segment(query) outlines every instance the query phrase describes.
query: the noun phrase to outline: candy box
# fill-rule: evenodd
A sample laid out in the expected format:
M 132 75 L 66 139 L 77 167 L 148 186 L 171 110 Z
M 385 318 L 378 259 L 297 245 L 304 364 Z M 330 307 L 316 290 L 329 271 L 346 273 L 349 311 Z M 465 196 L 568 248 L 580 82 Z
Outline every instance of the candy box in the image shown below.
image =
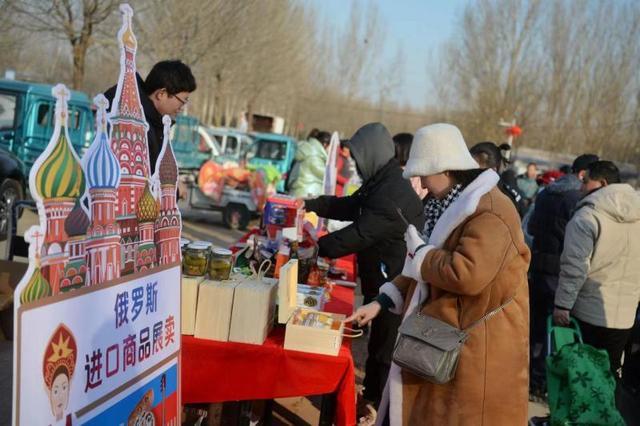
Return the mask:
M 334 356 L 338 355 L 342 343 L 344 328 L 344 315 L 323 312 L 302 308 L 296 308 L 286 326 L 284 348 L 289 350 L 293 350 Z
M 341 346 L 344 327 L 343 321 L 346 316 L 332 313 L 322 312 L 318 309 L 324 308 L 325 289 L 303 285 L 297 283 L 298 271 L 298 261 L 294 259 L 288 262 L 281 268 L 278 289 L 278 322 L 286 324 L 285 337 L 285 349 L 295 350 L 328 355 L 337 355 Z M 304 305 L 305 301 L 310 304 L 317 303 L 314 309 L 297 306 L 300 302 Z

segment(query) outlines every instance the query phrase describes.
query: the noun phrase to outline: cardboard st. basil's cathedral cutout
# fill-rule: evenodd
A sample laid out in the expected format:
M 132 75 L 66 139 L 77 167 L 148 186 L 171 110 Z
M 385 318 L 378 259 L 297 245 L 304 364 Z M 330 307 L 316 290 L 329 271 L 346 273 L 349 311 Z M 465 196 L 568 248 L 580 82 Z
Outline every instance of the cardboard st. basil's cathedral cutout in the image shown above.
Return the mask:
M 147 140 L 148 125 L 144 116 L 137 87 L 135 58 L 137 43 L 131 24 L 133 10 L 125 3 L 120 7 L 124 22 L 118 34 L 121 68 L 115 98 L 107 115 L 108 102 L 102 94 L 93 98 L 97 110 L 95 139 L 81 161 L 72 147 L 67 129 L 69 92 L 63 84 L 52 89 L 56 99 L 54 132 L 47 148 L 37 160 L 29 175 L 30 191 L 38 206 L 39 224 L 28 230 L 24 237 L 29 243 L 29 268 L 15 292 L 14 401 L 13 424 L 32 425 L 108 424 L 179 425 L 179 392 L 178 359 L 180 344 L 180 248 L 181 218 L 176 203 L 178 170 L 169 135 L 170 119 L 164 116 L 164 141 L 155 174 L 151 176 Z

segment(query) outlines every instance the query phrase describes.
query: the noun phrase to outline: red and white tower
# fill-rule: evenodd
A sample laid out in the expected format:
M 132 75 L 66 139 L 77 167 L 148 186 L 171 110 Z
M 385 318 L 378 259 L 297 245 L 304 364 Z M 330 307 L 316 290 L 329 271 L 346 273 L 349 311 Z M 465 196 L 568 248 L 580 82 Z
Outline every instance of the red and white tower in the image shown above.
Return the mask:
M 123 15 L 123 25 L 118 34 L 121 52 L 121 70 L 109 119 L 112 127 L 111 140 L 111 146 L 120 165 L 121 173 L 120 184 L 117 191 L 117 202 L 115 210 L 118 221 L 122 230 L 121 243 L 125 254 L 122 259 L 123 273 L 129 273 L 135 270 L 137 247 L 139 241 L 136 216 L 137 206 L 144 192 L 146 182 L 149 176 L 149 160 L 147 140 L 148 124 L 145 119 L 140 99 L 136 78 L 136 66 L 135 59 L 137 47 L 137 42 L 132 30 L 132 18 L 133 12 L 129 5 L 124 4 L 119 7 Z
M 159 264 L 168 264 L 180 261 L 181 256 L 180 243 L 181 217 L 176 202 L 176 190 L 178 174 L 178 169 L 176 160 L 171 145 L 169 131 L 171 121 L 168 116 L 163 116 L 164 132 L 164 145 L 160 154 L 158 171 L 161 191 L 160 202 L 160 213 L 156 223 L 155 240 L 158 252 L 157 256 Z

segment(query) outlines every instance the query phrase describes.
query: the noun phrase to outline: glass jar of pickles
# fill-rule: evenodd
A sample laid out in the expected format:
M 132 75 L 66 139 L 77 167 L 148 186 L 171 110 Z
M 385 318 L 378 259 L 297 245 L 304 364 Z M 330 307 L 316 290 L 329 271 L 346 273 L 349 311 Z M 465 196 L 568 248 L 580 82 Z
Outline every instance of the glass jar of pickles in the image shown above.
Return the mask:
M 180 244 L 182 257 L 184 260 L 185 252 L 187 247 L 191 242 L 191 241 L 185 238 L 181 238 L 180 240 Z
M 224 248 L 214 248 L 211 252 L 208 270 L 210 279 L 220 281 L 229 279 L 232 265 L 232 251 Z
M 185 275 L 196 276 L 204 276 L 207 271 L 210 249 L 212 244 L 205 242 L 194 242 L 189 244 L 185 250 L 185 254 L 183 258 L 182 270 Z

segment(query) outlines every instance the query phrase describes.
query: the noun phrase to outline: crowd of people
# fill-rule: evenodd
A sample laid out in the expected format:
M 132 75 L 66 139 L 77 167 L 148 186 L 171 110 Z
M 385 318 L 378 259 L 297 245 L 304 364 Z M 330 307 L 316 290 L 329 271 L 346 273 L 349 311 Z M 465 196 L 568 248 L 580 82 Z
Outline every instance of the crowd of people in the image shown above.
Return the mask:
M 363 125 L 346 143 L 363 186 L 351 196 L 304 197 L 306 209 L 326 218 L 351 221 L 350 225 L 320 239 L 320 255 L 334 258 L 357 252 L 364 303 L 348 321 L 371 327 L 362 403 L 377 408 L 377 424 L 526 424 L 529 399 L 545 398 L 545 359 L 551 348 L 547 347 L 548 317 L 557 326 L 571 326 L 573 320 L 580 329 L 584 343 L 607 352 L 611 373 L 619 389 L 638 397 L 638 316 L 640 297 L 640 266 L 633 261 L 640 258 L 640 195 L 628 184 L 622 183 L 617 165 L 591 154 L 579 155 L 568 169 L 542 171 L 532 162 L 520 176 L 512 169 L 508 157 L 509 146 L 483 140 L 469 149 L 459 130 L 451 124 L 434 124 L 419 129 L 414 136 L 404 132 L 393 137 L 381 123 Z M 453 379 L 445 383 L 435 383 L 393 362 L 399 327 L 402 331 L 414 313 L 443 322 L 467 333 Z
M 378 409 L 376 424 L 526 424 L 529 398 L 545 398 L 545 357 L 549 353 L 547 321 L 550 316 L 557 326 L 578 325 L 585 343 L 607 352 L 611 374 L 619 391 L 640 396 L 640 327 L 638 321 L 640 289 L 640 195 L 629 185 L 622 182 L 616 164 L 589 153 L 578 156 L 571 166 L 543 172 L 532 162 L 521 176 L 516 174 L 509 162 L 509 145 L 483 141 L 469 148 L 457 126 L 433 123 L 418 130 L 415 135 L 403 132 L 392 137 L 383 124 L 373 123 L 361 127 L 350 139 L 341 141 L 336 161 L 336 196 L 322 196 L 331 133 L 315 129 L 300 144 L 286 183 L 289 193 L 304 200 L 306 209 L 322 217 L 351 223 L 319 239 L 319 255 L 335 259 L 356 252 L 364 304 L 347 320 L 370 329 L 362 403 Z M 464 332 L 451 379 L 439 384 L 393 362 L 399 330 L 405 330 L 416 315 Z M 166 113 L 173 117 L 182 110 L 197 85 L 189 68 L 179 61 L 164 61 L 155 65 L 145 80 L 137 77 L 145 115 L 150 124 L 148 137 L 152 171 L 162 142 L 159 117 Z M 416 345 L 416 358 L 432 356 L 424 346 Z M 360 188 L 352 194 L 347 190 L 348 182 L 360 181 Z M 112 100 L 115 91 L 111 89 L 105 94 Z

